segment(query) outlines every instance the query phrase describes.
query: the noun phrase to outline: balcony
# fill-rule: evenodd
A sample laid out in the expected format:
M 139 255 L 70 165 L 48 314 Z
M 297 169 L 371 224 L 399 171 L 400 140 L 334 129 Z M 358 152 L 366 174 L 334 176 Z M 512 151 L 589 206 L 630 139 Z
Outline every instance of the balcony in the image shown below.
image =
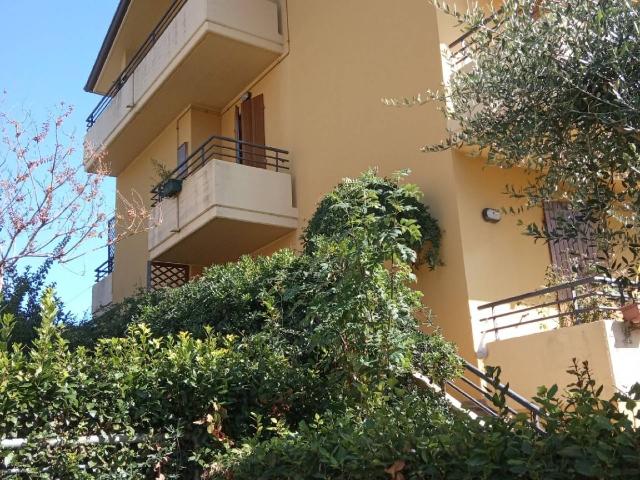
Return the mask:
M 618 390 L 627 391 L 633 384 L 640 381 L 640 373 L 637 367 L 640 361 L 640 317 L 636 318 L 626 312 L 624 306 L 633 306 L 638 293 L 638 285 L 621 286 L 607 278 L 597 277 L 588 277 L 479 306 L 480 311 L 487 314 L 478 321 L 483 342 L 479 354 L 487 365 L 498 365 L 502 367 L 504 378 L 509 378 L 514 388 L 526 396 L 536 395 L 537 386 L 550 384 L 566 385 L 574 379 L 567 372 L 574 357 L 580 362 L 588 361 L 597 383 L 604 385 L 606 397 Z
M 110 258 L 101 265 L 95 270 L 96 276 L 96 282 L 92 288 L 92 313 L 95 314 L 112 303 L 113 299 L 112 277 L 113 267 L 113 258 Z
M 262 248 L 298 227 L 298 210 L 292 206 L 292 185 L 286 151 L 262 145 L 256 145 L 214 135 L 195 151 L 163 182 L 152 190 L 154 227 L 149 231 L 148 244 L 150 260 L 185 265 L 206 265 L 231 261 Z
M 95 269 L 95 283 L 92 289 L 92 314 L 95 314 L 112 303 L 113 299 L 112 276 L 114 267 L 115 251 L 116 229 L 116 218 L 114 217 L 107 222 L 107 235 L 108 239 L 107 248 L 107 260 Z
M 454 75 L 458 73 L 470 73 L 475 67 L 475 62 L 470 58 L 470 54 L 477 41 L 473 36 L 478 32 L 479 28 L 499 29 L 494 14 L 486 17 L 480 27 L 465 32 L 451 41 L 455 31 L 455 35 L 459 35 L 459 27 L 457 23 L 453 26 L 446 24 L 441 24 L 442 32 L 441 57 L 442 61 L 443 81 L 445 87 L 449 86 Z M 479 151 L 476 146 L 463 144 L 457 148 L 462 152 L 474 156 L 480 155 L 484 157 L 486 152 Z M 454 133 L 460 130 L 460 124 L 457 120 L 447 119 L 447 129 Z M 447 108 L 452 111 L 454 108 L 450 99 L 447 99 Z M 474 104 L 474 109 L 479 110 L 483 108 L 483 104 Z
M 482 305 L 477 309 L 482 313 L 489 312 L 479 320 L 481 334 L 491 342 L 579 324 L 589 323 L 599 319 L 622 319 L 621 309 L 624 305 L 633 303 L 638 287 L 633 285 L 622 288 L 610 279 L 603 277 L 592 276 L 557 285 Z
M 175 0 L 158 24 L 115 81 L 106 95 L 87 119 L 88 129 L 86 139 L 91 145 L 104 147 L 107 151 L 112 175 L 117 175 L 154 139 L 167 124 L 189 105 L 202 105 L 214 110 L 223 108 L 253 80 L 284 52 L 284 42 L 280 27 L 278 5 L 270 0 Z M 89 163 L 84 166 L 90 171 L 95 167 Z

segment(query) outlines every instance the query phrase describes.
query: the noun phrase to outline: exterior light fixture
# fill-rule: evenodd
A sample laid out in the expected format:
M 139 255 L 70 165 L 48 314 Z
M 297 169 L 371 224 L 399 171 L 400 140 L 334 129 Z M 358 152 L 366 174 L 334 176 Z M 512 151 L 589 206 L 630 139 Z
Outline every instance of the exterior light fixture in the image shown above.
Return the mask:
M 484 221 L 491 223 L 497 223 L 501 220 L 502 216 L 501 212 L 497 209 L 489 208 L 484 208 L 482 211 L 482 217 Z

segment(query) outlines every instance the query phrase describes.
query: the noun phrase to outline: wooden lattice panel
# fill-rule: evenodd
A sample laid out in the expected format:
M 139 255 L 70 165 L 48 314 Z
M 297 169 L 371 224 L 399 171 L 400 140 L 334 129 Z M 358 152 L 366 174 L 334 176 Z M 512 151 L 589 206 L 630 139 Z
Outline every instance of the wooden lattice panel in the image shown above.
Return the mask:
M 162 288 L 176 288 L 186 284 L 189 279 L 189 266 L 187 265 L 158 262 L 150 262 L 149 281 L 149 287 L 154 290 Z

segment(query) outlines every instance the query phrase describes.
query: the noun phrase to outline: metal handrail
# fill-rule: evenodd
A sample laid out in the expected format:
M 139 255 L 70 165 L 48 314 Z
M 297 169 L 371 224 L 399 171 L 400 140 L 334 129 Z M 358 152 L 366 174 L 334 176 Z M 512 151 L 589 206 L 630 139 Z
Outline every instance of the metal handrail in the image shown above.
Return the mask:
M 68 439 L 60 437 L 52 437 L 40 440 L 40 444 L 46 445 L 48 447 L 59 447 L 67 445 L 79 445 L 83 446 L 109 444 L 107 445 L 121 444 L 144 443 L 153 437 L 146 434 L 136 434 L 132 435 L 118 434 L 102 434 L 98 435 L 88 435 L 80 436 L 74 439 Z M 32 446 L 29 439 L 25 438 L 5 438 L 0 441 L 0 449 L 7 450 L 19 450 L 28 446 Z M 31 442 L 35 445 L 39 444 Z
M 464 33 L 464 34 L 457 38 L 452 42 L 448 45 L 449 49 L 452 49 L 459 44 L 461 44 L 470 36 L 479 31 L 482 27 L 495 20 L 496 16 L 501 13 L 503 9 L 501 8 L 493 14 L 485 18 L 480 24 Z
M 466 360 L 462 359 L 462 361 L 465 371 L 475 377 L 480 382 L 475 382 L 471 379 L 461 375 L 460 379 L 465 385 L 481 395 L 483 399 L 491 401 L 492 397 L 491 392 L 482 386 L 482 382 L 485 382 L 524 409 L 530 417 L 532 427 L 540 433 L 545 433 L 541 423 L 546 419 L 544 412 L 540 407 L 516 392 L 509 387 L 497 381 Z M 460 386 L 456 385 L 452 380 L 445 381 L 445 389 L 450 388 L 463 397 L 481 411 L 493 417 L 497 417 L 501 414 L 492 404 L 483 402 L 472 394 L 466 391 Z M 519 413 L 509 405 L 504 406 L 509 415 L 515 416 Z
M 184 180 L 204 166 L 210 160 L 214 158 L 223 160 L 228 159 L 244 165 L 274 170 L 276 172 L 289 170 L 289 160 L 285 157 L 290 153 L 286 150 L 239 140 L 229 137 L 212 135 L 170 173 L 169 178 L 165 179 L 154 187 L 151 191 L 152 207 L 162 200 L 162 188 L 169 179 Z
M 466 42 L 467 39 L 492 22 L 495 24 L 491 27 L 493 28 L 499 27 L 498 19 L 499 15 L 503 13 L 503 8 L 501 7 L 491 15 L 485 17 L 481 23 L 467 31 L 457 38 L 452 42 L 448 44 L 448 47 L 452 57 L 456 59 L 453 65 L 458 65 L 463 62 L 468 58 L 468 54 L 466 52 L 469 47 L 476 42 L 472 38 L 470 42 Z
M 151 440 L 158 440 L 161 438 L 157 435 L 142 434 L 134 433 L 133 435 L 117 434 L 107 434 L 103 432 L 99 435 L 85 435 L 70 439 L 59 437 L 53 437 L 42 439 L 36 442 L 26 438 L 8 438 L 0 440 L 0 450 L 19 450 L 28 447 L 40 446 L 46 448 L 61 448 L 68 445 L 85 447 L 89 447 L 99 445 L 123 445 L 140 444 L 145 443 Z M 28 469 L 8 467 L 0 463 L 0 472 L 11 475 L 22 475 L 31 473 Z M 51 468 L 47 467 L 32 473 L 32 474 L 46 472 Z M 87 470 L 87 465 L 82 465 L 77 466 L 82 470 Z
M 188 0 L 175 0 L 173 2 L 149 35 L 120 74 L 114 81 L 110 88 L 87 118 L 86 121 L 88 129 L 92 127 L 98 118 L 107 108 L 113 99 L 123 87 L 154 45 L 177 15 Z

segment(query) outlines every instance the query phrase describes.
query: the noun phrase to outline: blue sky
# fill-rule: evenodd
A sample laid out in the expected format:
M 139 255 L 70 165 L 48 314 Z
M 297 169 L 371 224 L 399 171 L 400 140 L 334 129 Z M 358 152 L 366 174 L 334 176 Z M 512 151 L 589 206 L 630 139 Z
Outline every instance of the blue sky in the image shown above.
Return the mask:
M 2 11 L 0 19 L 0 92 L 6 90 L 3 108 L 10 111 L 30 110 L 36 119 L 44 119 L 49 111 L 61 101 L 75 106 L 75 113 L 67 126 L 73 128 L 80 140 L 84 134 L 86 117 L 98 102 L 98 96 L 84 92 L 83 88 L 117 4 L 117 0 L 22 0 L 16 1 L 0 0 Z M 68 309 L 81 316 L 91 308 L 91 287 L 94 281 L 93 269 L 106 259 L 106 251 L 98 250 L 70 264 L 56 267 L 48 279 L 57 283 L 57 290 Z M 114 182 L 110 179 L 104 185 L 106 197 L 112 202 Z

